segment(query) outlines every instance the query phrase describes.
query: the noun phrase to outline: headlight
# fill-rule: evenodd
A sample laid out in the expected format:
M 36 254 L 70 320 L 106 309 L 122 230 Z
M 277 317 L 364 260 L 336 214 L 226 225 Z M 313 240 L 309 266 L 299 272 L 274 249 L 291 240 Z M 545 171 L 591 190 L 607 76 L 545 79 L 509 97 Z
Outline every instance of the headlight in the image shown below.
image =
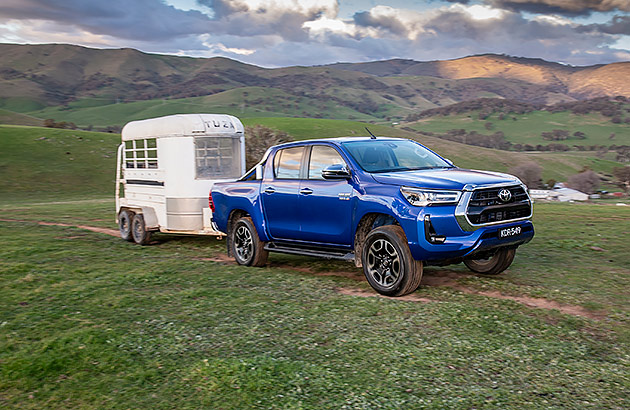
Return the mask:
M 426 206 L 433 205 L 454 204 L 458 203 L 461 195 L 461 191 L 437 190 L 422 189 L 418 188 L 405 187 L 401 187 L 401 193 L 410 204 L 414 206 Z

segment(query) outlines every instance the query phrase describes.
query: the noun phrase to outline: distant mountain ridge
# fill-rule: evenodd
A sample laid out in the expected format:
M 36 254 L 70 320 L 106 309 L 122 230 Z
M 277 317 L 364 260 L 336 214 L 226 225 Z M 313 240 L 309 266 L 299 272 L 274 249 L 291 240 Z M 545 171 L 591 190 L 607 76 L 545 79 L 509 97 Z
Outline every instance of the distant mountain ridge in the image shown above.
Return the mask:
M 142 100 L 184 98 L 212 95 L 247 87 L 261 87 L 271 93 L 284 92 L 283 105 L 305 103 L 322 106 L 331 102 L 347 110 L 376 118 L 401 118 L 422 110 L 485 97 L 513 99 L 529 103 L 546 104 L 605 96 L 630 95 L 630 62 L 584 67 L 573 67 L 547 61 L 490 54 L 471 56 L 453 60 L 421 62 L 401 59 L 363 63 L 341 63 L 311 67 L 291 67 L 267 69 L 224 58 L 196 58 L 144 53 L 133 49 L 95 49 L 63 44 L 31 45 L 0 44 L 0 107 L 19 112 L 32 112 L 48 106 L 62 106 L 71 102 L 85 100 L 107 103 Z
M 565 65 L 540 59 L 526 58 L 492 54 L 482 54 L 452 60 L 421 62 L 410 60 L 392 60 L 363 63 L 340 63 L 328 65 L 328 67 L 361 72 L 378 76 L 429 76 L 446 79 L 499 78 L 524 81 L 533 84 L 546 86 L 550 90 L 566 94 L 577 99 L 585 99 L 605 96 L 630 95 L 630 81 L 625 81 L 618 75 L 630 75 L 630 62 L 624 62 L 580 67 Z

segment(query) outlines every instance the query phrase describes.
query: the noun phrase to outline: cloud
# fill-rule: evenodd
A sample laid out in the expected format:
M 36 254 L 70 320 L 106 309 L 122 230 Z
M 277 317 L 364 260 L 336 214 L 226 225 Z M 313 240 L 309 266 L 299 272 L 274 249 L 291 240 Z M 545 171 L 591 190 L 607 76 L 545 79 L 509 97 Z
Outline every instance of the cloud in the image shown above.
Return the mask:
M 338 11 L 338 5 L 336 0 L 198 0 L 198 3 L 211 8 L 214 12 L 214 18 L 210 33 L 215 33 L 248 36 L 277 34 L 289 41 L 306 41 L 308 37 L 307 32 L 303 27 L 304 23 L 315 20 L 322 16 L 326 16 L 330 18 L 336 18 Z
M 630 1 L 626 0 L 483 0 L 484 3 L 493 7 L 513 11 L 522 12 L 528 12 L 538 14 L 557 14 L 571 16 L 589 15 L 594 12 L 625 11 L 630 11 Z M 452 3 L 467 4 L 472 2 L 469 0 L 445 0 Z
M 580 32 L 599 32 L 616 35 L 630 35 L 630 16 L 614 16 L 610 22 L 603 24 L 594 24 L 586 25 L 580 28 Z
M 165 4 L 158 0 L 119 0 L 97 1 L 67 0 L 3 0 L 0 4 L 0 16 L 7 19 L 48 21 L 72 25 L 92 34 L 107 35 L 119 38 L 138 40 L 164 40 L 187 35 L 205 33 L 208 29 L 210 20 L 208 16 L 198 11 L 184 11 Z
M 486 2 L 495 7 L 515 11 L 522 11 L 540 14 L 561 14 L 570 16 L 589 15 L 593 12 L 605 12 L 618 10 L 623 11 L 630 11 L 630 1 L 626 0 L 486 0 Z
M 429 8 L 421 12 L 386 6 L 377 6 L 356 13 L 349 19 L 339 17 L 339 3 L 335 0 L 197 0 L 207 14 L 198 10 L 180 10 L 159 0 L 110 0 L 106 2 L 90 2 L 83 0 L 3 0 L 0 4 L 0 41 L 25 42 L 62 42 L 101 47 L 132 47 L 151 52 L 209 57 L 219 55 L 269 67 L 291 65 L 323 64 L 340 61 L 366 61 L 393 58 L 411 58 L 419 60 L 450 59 L 472 54 L 499 53 L 561 61 L 579 65 L 626 60 L 628 53 L 620 41 L 629 31 L 630 19 L 627 15 L 615 17 L 607 23 L 582 25 L 569 18 L 569 14 L 589 9 L 591 2 L 586 0 L 544 0 L 534 1 L 508 0 L 459 1 L 447 6 Z M 570 7 L 580 6 L 562 14 L 529 16 L 516 8 L 510 9 L 512 3 Z M 619 8 L 629 1 L 607 0 L 597 2 L 600 7 Z

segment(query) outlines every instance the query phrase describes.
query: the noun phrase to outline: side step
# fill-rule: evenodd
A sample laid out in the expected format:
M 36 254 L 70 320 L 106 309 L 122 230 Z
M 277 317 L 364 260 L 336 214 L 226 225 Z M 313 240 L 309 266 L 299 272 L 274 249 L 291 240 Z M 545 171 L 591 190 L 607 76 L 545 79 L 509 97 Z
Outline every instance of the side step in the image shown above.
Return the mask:
M 288 244 L 280 244 L 271 242 L 266 245 L 264 249 L 268 251 L 282 253 L 318 257 L 328 259 L 337 259 L 352 262 L 354 261 L 354 252 L 348 252 L 342 249 L 322 248 L 309 248 L 297 246 L 293 246 Z

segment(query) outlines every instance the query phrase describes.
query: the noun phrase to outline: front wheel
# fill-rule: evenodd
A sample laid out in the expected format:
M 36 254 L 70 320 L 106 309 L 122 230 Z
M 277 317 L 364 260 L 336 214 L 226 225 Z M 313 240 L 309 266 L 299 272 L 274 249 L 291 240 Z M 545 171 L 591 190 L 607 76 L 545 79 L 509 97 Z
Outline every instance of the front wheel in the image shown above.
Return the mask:
M 413 292 L 420 286 L 423 270 L 423 265 L 421 261 L 414 260 L 409 249 L 404 232 L 400 226 L 392 225 L 377 227 L 367 235 L 362 254 L 362 262 L 365 276 L 369 283 L 378 293 L 388 296 L 402 296 Z
M 464 260 L 464 264 L 473 272 L 482 274 L 495 275 L 499 274 L 508 268 L 514 260 L 516 249 L 501 248 L 484 258 L 472 259 L 468 258 Z
M 264 249 L 264 242 L 260 241 L 252 220 L 250 217 L 242 217 L 236 221 L 231 232 L 230 243 L 232 253 L 236 261 L 239 265 L 260 267 L 265 265 L 268 257 L 268 251 Z

